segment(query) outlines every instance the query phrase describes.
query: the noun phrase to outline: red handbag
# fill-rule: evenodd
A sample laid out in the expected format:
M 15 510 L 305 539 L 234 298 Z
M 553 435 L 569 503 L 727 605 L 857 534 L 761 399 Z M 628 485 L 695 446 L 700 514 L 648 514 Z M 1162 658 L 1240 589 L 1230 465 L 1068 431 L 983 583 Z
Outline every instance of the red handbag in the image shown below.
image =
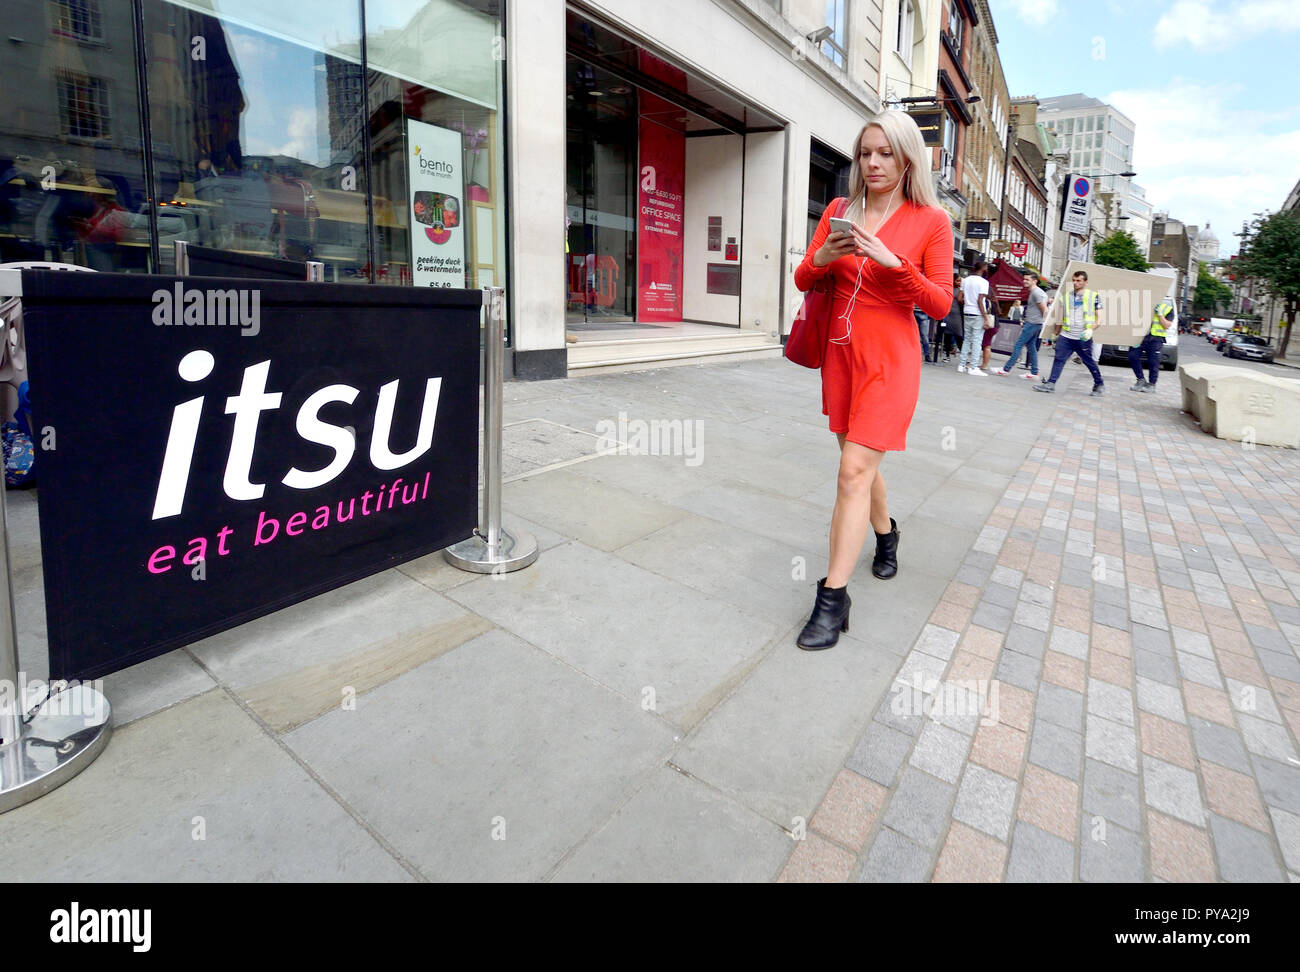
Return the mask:
M 828 273 L 807 292 L 794 321 L 784 349 L 784 356 L 793 363 L 809 368 L 818 369 L 822 367 L 829 338 L 833 298 L 833 276 Z M 830 214 L 837 218 L 842 218 L 848 203 L 847 198 L 841 197 L 832 205 L 836 209 Z

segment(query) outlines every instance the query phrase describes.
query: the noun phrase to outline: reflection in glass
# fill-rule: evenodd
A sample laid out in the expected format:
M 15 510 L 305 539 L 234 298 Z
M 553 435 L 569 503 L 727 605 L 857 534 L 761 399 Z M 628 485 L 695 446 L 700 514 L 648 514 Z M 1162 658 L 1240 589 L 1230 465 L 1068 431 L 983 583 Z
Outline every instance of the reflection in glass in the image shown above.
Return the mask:
M 5 3 L 3 57 L 0 61 L 0 250 L 0 262 L 41 261 L 71 263 L 103 271 L 144 271 L 149 269 L 149 226 L 139 124 L 132 13 L 129 3 L 37 2 Z
M 240 23 L 161 0 L 148 0 L 144 6 L 156 188 L 158 196 L 160 261 L 170 270 L 173 240 L 180 239 L 235 252 L 324 263 L 326 281 L 368 281 L 364 153 L 361 124 L 363 95 L 357 43 L 335 45 L 331 51 L 281 39 Z M 351 20 L 338 24 L 341 36 L 359 36 L 359 15 L 355 8 Z M 289 33 L 310 41 L 312 34 L 304 30 Z
M 504 50 L 498 0 L 366 0 L 367 93 L 370 109 L 373 187 L 376 203 L 374 226 L 377 282 L 438 286 L 484 287 L 504 284 L 504 173 L 501 147 Z M 426 185 L 412 174 L 420 172 L 419 152 L 429 148 L 426 161 L 447 164 L 454 175 L 445 186 Z M 420 270 L 420 260 L 432 257 L 459 263 L 464 272 L 436 274 Z M 431 148 L 410 137 L 413 129 L 435 139 Z

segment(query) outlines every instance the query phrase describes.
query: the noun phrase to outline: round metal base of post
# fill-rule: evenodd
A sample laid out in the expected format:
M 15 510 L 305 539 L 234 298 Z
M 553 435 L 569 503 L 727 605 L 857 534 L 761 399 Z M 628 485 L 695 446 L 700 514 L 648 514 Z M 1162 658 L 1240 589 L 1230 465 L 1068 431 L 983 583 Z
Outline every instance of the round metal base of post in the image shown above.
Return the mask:
M 36 799 L 71 779 L 92 763 L 105 748 L 111 733 L 109 703 L 101 693 L 86 685 L 79 685 L 64 690 L 46 701 L 16 739 L 0 748 L 0 814 Z
M 526 531 L 518 529 L 509 531 L 501 528 L 496 551 L 489 550 L 486 540 L 477 534 L 444 550 L 444 556 L 451 565 L 463 570 L 487 574 L 506 573 L 522 569 L 530 565 L 537 559 L 539 551 L 536 539 Z

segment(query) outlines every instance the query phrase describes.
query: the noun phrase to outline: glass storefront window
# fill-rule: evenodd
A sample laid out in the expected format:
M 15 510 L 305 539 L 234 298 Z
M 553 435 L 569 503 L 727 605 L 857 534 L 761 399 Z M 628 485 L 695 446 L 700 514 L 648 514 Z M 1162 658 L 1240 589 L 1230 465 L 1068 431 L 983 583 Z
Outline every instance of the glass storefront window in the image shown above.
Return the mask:
M 0 260 L 54 260 L 105 270 L 172 270 L 175 240 L 246 253 L 324 263 L 326 280 L 476 287 L 505 283 L 503 108 L 504 41 L 499 0 L 364 0 L 368 44 L 362 45 L 362 0 L 320 0 L 295 6 L 255 0 L 142 0 L 139 23 L 125 0 L 25 0 L 6 15 L 7 42 L 0 80 Z M 144 47 L 148 109 L 140 105 L 137 49 Z M 417 177 L 449 173 L 455 184 L 430 190 Z
M 300 15 L 276 12 L 277 32 L 266 32 L 267 15 L 248 1 L 216 4 L 146 0 L 144 7 L 145 42 L 149 68 L 150 115 L 159 221 L 160 264 L 168 271 L 173 266 L 172 241 L 179 239 L 225 250 L 289 259 L 322 261 L 327 281 L 368 281 L 368 241 L 364 155 L 361 124 L 364 108 L 359 50 L 360 20 L 358 7 L 330 0 L 320 12 L 330 17 L 328 30 Z M 220 17 L 202 11 L 210 4 L 224 12 Z
M 503 285 L 505 248 L 503 119 L 504 57 L 500 3 L 495 0 L 366 0 L 367 78 L 375 201 L 376 279 L 381 282 L 435 286 L 482 287 Z
M 568 317 L 570 323 L 590 319 L 633 321 L 637 314 L 637 175 L 639 120 L 638 92 L 631 86 L 589 64 L 570 57 L 567 67 L 566 224 L 569 292 Z
M 150 225 L 141 136 L 132 11 L 129 3 L 53 2 L 6 4 L 4 54 L 0 67 L 0 262 L 44 261 L 76 264 L 103 271 L 149 271 Z

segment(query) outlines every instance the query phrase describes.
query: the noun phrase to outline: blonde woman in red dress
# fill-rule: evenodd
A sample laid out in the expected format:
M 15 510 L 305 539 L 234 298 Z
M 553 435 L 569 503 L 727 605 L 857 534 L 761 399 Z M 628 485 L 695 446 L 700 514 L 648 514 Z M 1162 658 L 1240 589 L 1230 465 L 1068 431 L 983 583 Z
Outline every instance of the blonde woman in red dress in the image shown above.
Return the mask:
M 847 218 L 854 223 L 852 235 L 830 231 L 828 207 L 795 274 L 796 287 L 806 291 L 828 274 L 833 276 L 834 292 L 830 338 L 822 370 L 823 410 L 841 447 L 837 497 L 831 522 L 828 576 L 819 581 L 814 609 L 796 644 L 806 650 L 831 648 L 848 628 L 850 600 L 846 589 L 870 528 L 877 542 L 872 574 L 881 579 L 897 573 L 898 528 L 888 511 L 886 486 L 879 468 L 886 452 L 903 450 L 920 389 L 921 357 L 913 306 L 938 319 L 948 315 L 952 298 L 953 238 L 950 217 L 940 206 L 931 182 L 931 155 L 915 122 L 905 112 L 887 111 L 871 117 L 856 139 Z

